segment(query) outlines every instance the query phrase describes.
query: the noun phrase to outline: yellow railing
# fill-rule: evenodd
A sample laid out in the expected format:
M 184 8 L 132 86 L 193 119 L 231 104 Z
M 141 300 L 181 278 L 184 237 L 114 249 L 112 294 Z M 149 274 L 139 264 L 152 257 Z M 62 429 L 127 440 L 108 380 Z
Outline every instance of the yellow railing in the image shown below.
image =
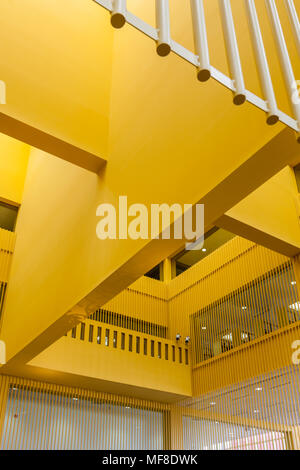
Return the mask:
M 0 380 L 0 449 L 146 449 L 159 449 L 168 448 L 169 444 L 168 414 L 170 409 L 170 405 L 157 402 L 85 389 L 77 387 L 71 387 L 1 375 Z
M 67 333 L 68 337 L 84 343 L 89 343 L 100 347 L 137 354 L 145 357 L 160 359 L 187 366 L 189 365 L 189 349 L 180 345 L 173 341 L 137 332 L 89 319 L 74 327 L 71 331 Z

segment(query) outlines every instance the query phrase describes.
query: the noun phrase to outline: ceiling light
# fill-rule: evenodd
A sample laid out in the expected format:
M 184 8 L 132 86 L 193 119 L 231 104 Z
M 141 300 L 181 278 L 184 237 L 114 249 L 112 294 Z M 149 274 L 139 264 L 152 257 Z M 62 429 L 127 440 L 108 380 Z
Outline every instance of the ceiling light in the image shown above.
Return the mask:
M 254 410 L 255 415 L 256 414 L 259 413 L 259 410 Z
M 77 397 L 73 397 L 73 398 L 74 401 L 78 401 L 78 398 Z
M 206 326 L 202 326 L 202 330 L 206 330 Z
M 213 402 L 208 403 L 211 405 L 209 406 L 212 406 L 217 405 L 215 404 L 217 403 Z
M 291 285 L 296 285 L 296 281 L 291 281 Z
M 242 310 L 246 310 L 247 308 L 247 306 L 242 306 Z
M 207 252 L 207 249 L 206 248 L 202 248 L 202 252 Z
M 256 387 L 255 390 L 258 391 L 262 391 L 262 387 Z

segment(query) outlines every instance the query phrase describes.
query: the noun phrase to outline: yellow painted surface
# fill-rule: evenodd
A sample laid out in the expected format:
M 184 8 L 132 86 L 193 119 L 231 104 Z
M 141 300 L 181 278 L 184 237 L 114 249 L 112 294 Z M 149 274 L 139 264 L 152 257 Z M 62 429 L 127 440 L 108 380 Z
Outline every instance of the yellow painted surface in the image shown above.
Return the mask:
M 191 334 L 190 329 L 189 316 L 209 305 L 213 305 L 230 294 L 247 285 L 252 281 L 259 278 L 265 273 L 286 262 L 288 258 L 264 248 L 249 241 L 238 237 L 235 237 L 203 260 L 190 268 L 172 281 L 169 286 L 169 296 L 170 334 L 172 338 L 177 332 L 181 333 L 183 337 Z
M 29 156 L 30 148 L 29 146 L 5 135 L 0 133 L 0 200 L 10 202 L 17 205 L 21 204 Z
M 215 390 L 255 378 L 263 374 L 267 375 L 275 370 L 291 366 L 291 361 L 293 352 L 292 343 L 299 339 L 300 327 L 299 322 L 267 335 L 251 343 L 244 345 L 237 349 L 219 356 L 202 364 L 193 370 L 193 395 L 200 395 Z M 292 372 L 293 377 L 296 375 Z
M 11 55 L 3 54 L 3 77 L 11 86 L 7 112 L 88 151 L 108 154 L 108 166 L 99 177 L 37 150 L 32 150 L 17 230 L 17 240 L 1 336 L 7 343 L 8 359 L 17 357 L 10 370 L 25 376 L 32 374 L 53 381 L 85 385 L 96 389 L 104 385 L 150 396 L 155 390 L 162 398 L 167 395 L 199 395 L 220 389 L 290 365 L 293 341 L 299 338 L 299 322 L 204 363 L 193 370 L 193 389 L 190 388 L 190 367 L 105 346 L 61 336 L 79 321 L 78 312 L 84 316 L 103 305 L 124 314 L 149 320 L 158 313 L 161 324 L 169 324 L 172 336 L 179 332 L 184 336 L 190 333 L 188 315 L 247 284 L 287 260 L 282 254 L 273 253 L 247 240 L 236 239 L 165 286 L 136 279 L 180 246 L 178 242 L 151 242 L 126 240 L 100 242 L 96 237 L 96 207 L 101 202 L 116 203 L 119 195 L 128 194 L 129 203 L 178 202 L 206 202 L 206 227 L 216 222 L 225 212 L 262 232 L 298 246 L 297 208 L 290 169 L 285 169 L 258 189 L 271 176 L 300 157 L 287 131 L 257 154 L 283 127 L 269 128 L 264 125 L 264 114 L 247 105 L 239 109 L 233 107 L 231 94 L 212 82 L 202 86 L 197 82 L 192 67 L 173 56 L 163 60 L 155 56 L 153 43 L 129 26 L 117 33 L 112 54 L 112 37 L 107 14 L 92 2 L 44 2 L 30 0 L 26 7 L 14 2 L 0 6 L 2 35 L 11 41 Z M 239 15 L 238 29 L 248 88 L 260 94 L 243 19 L 242 2 L 233 0 L 235 15 Z M 209 16 L 209 39 L 214 43 L 214 66 L 227 70 L 219 21 L 215 16 L 216 0 L 205 3 Z M 189 20 L 187 4 L 179 0 L 172 2 L 173 37 L 191 48 L 191 31 L 187 26 Z M 284 110 L 288 109 L 269 30 L 265 23 L 265 40 L 270 53 L 272 74 L 278 78 L 279 103 Z M 145 19 L 153 18 L 153 4 L 131 0 L 128 7 Z M 177 422 L 172 445 L 180 447 L 181 432 Z M 300 73 L 294 46 L 290 46 L 296 76 Z M 65 314 L 76 304 L 81 306 L 69 316 Z M 20 38 L 14 31 L 23 32 L 26 40 Z M 130 285 L 126 293 L 113 297 Z M 251 268 L 242 271 L 243 263 Z M 5 402 L 1 389 L 0 403 Z
M 183 352 L 183 362 L 179 364 L 178 348 L 174 342 L 163 340 L 146 335 L 124 330 L 114 326 L 101 324 L 89 320 L 86 324 L 86 331 L 84 341 L 72 338 L 68 335 L 63 337 L 27 364 L 39 368 L 49 369 L 54 373 L 61 372 L 74 375 L 87 377 L 103 381 L 158 391 L 171 394 L 187 396 L 191 395 L 191 370 L 189 365 L 185 365 Z M 102 327 L 102 345 L 89 341 L 88 325 L 94 325 L 94 341 L 97 334 L 97 324 Z M 105 328 L 110 329 L 109 346 L 103 345 Z M 125 350 L 120 349 L 121 337 L 121 332 L 126 332 Z M 129 333 L 133 335 L 133 348 L 132 352 L 128 350 Z M 118 334 L 117 348 L 113 348 L 113 334 L 115 330 Z M 164 352 L 165 343 L 169 345 L 169 359 L 165 361 Z M 145 337 L 148 341 L 147 356 L 143 352 L 143 341 Z M 150 342 L 155 339 L 154 358 L 150 353 Z M 140 337 L 140 353 L 136 353 L 136 337 Z M 162 343 L 162 357 L 158 359 L 158 341 Z M 176 349 L 176 362 L 172 361 L 172 344 Z
M 153 43 L 134 29 L 127 26 L 115 35 L 113 54 L 108 166 L 99 178 L 38 151 L 33 151 L 18 226 L 18 235 L 3 327 L 1 334 L 6 340 L 9 359 L 21 351 L 20 360 L 28 360 L 61 336 L 68 328 L 66 312 L 79 302 L 88 314 L 104 304 L 159 262 L 181 247 L 179 241 L 108 240 L 101 242 L 96 237 L 96 206 L 103 201 L 117 205 L 119 195 L 127 194 L 129 204 L 137 202 L 147 204 L 165 202 L 195 203 L 201 200 L 206 204 L 206 225 L 210 226 L 225 212 L 292 160 L 298 158 L 299 148 L 289 130 L 275 136 L 283 127 L 270 128 L 264 125 L 265 116 L 248 104 L 239 109 L 233 106 L 231 94 L 213 82 L 202 86 L 196 81 L 194 69 L 173 55 L 163 60 L 156 56 Z M 77 71 L 75 88 L 81 90 L 87 76 L 91 80 L 80 98 L 100 112 L 99 97 L 104 91 L 101 76 L 94 75 L 97 55 L 82 38 L 89 38 L 95 48 L 101 41 L 95 41 L 94 26 L 100 31 L 99 18 L 108 26 L 109 17 L 95 9 L 98 5 L 77 1 L 73 16 L 65 14 L 52 3 L 45 6 L 33 1 L 30 9 L 27 4 L 26 14 L 31 21 L 33 15 L 39 18 L 37 30 L 48 20 L 44 41 L 49 48 L 48 24 L 54 27 L 64 18 L 57 35 L 60 47 L 68 29 L 63 21 L 75 21 L 76 39 L 79 17 L 82 28 L 79 51 L 84 49 L 87 68 L 76 62 L 76 68 L 65 70 L 70 64 L 59 56 L 57 66 L 63 69 L 60 92 L 65 98 L 62 112 L 49 89 L 44 88 L 46 65 L 54 63 L 54 53 L 46 49 L 40 70 L 35 76 L 44 90 L 36 89 L 48 98 L 43 111 L 47 116 L 47 127 L 57 134 L 62 131 L 56 119 L 63 120 L 64 137 L 76 135 L 76 144 L 84 137 L 85 149 L 94 150 L 100 146 L 101 120 L 88 120 L 92 115 L 79 112 L 68 99 L 77 96 L 68 79 Z M 184 2 L 176 0 L 173 30 L 174 38 L 189 45 L 191 40 L 190 18 Z M 224 49 L 217 47 L 224 42 L 216 25 L 216 1 L 207 3 L 211 40 L 214 45 L 216 66 L 225 67 Z M 257 81 L 248 39 L 244 38 L 241 20 L 238 25 L 246 76 L 252 91 L 256 91 Z M 135 1 L 130 4 L 147 20 L 149 3 Z M 66 53 L 74 53 L 73 35 L 66 44 Z M 240 1 L 235 3 L 235 14 L 245 18 Z M 19 24 L 21 11 L 14 17 L 15 9 L 6 6 L 15 22 Z M 266 43 L 274 56 L 271 38 L 267 32 Z M 298 72 L 300 64 L 295 61 L 295 49 L 290 49 Z M 271 66 L 278 71 L 275 55 Z M 68 120 L 65 113 L 72 112 L 72 117 Z M 284 93 L 279 82 L 279 93 Z M 34 110 L 34 100 L 29 107 Z M 68 1 L 62 8 L 67 10 Z M 9 34 L 7 25 L 3 30 Z M 58 82 L 54 80 L 53 91 Z
M 299 197 L 293 169 L 288 166 L 281 171 L 226 213 L 227 216 L 245 225 L 245 235 L 249 226 L 258 233 L 255 241 L 259 243 L 264 243 L 271 248 L 276 249 L 276 240 L 280 240 L 285 243 L 294 246 L 296 251 L 300 249 Z M 272 247 L 271 235 L 275 239 Z M 234 227 L 238 232 L 238 226 L 235 222 Z M 244 233 L 239 234 L 244 236 Z
M 6 82 L 7 94 L 6 104 L 1 107 L 2 112 L 67 142 L 97 155 L 107 157 L 108 122 L 111 78 L 112 42 L 113 31 L 109 24 L 107 13 L 91 0 L 29 0 L 25 2 L 18 0 L 0 2 L 0 38 L 1 74 L 0 79 Z

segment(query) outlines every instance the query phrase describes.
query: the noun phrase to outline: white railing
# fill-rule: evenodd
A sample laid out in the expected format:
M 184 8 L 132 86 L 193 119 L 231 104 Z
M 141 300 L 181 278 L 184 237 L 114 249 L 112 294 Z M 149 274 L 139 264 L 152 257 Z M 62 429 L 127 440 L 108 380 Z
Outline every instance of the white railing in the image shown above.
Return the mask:
M 194 35 L 195 51 L 192 52 L 173 40 L 170 31 L 170 23 L 169 0 L 156 0 L 156 29 L 126 10 L 127 0 L 93 0 L 111 13 L 111 23 L 116 28 L 121 28 L 126 22 L 156 42 L 156 49 L 159 56 L 167 56 L 171 51 L 196 67 L 198 80 L 205 81 L 212 78 L 228 89 L 232 91 L 234 95 L 233 101 L 235 105 L 240 105 L 247 101 L 266 113 L 266 121 L 268 125 L 274 125 L 279 121 L 297 132 L 298 141 L 300 144 L 300 101 L 297 86 L 275 0 L 264 0 L 267 10 L 285 83 L 286 90 L 292 111 L 292 116 L 282 112 L 278 108 L 259 21 L 255 4 L 255 0 L 242 0 L 245 4 L 251 38 L 253 46 L 259 79 L 262 86 L 263 98 L 259 97 L 246 89 L 230 0 L 219 0 L 225 44 L 231 77 L 229 77 L 211 65 L 206 29 L 205 13 L 202 0 L 190 0 L 192 21 L 191 25 Z M 284 0 L 297 50 L 300 56 L 300 26 L 299 21 L 293 0 Z

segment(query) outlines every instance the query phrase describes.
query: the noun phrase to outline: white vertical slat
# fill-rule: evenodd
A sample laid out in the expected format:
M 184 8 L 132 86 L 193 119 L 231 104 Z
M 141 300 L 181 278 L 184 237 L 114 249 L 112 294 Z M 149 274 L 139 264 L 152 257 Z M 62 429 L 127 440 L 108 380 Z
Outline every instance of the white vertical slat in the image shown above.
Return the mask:
M 157 47 L 157 51 L 158 55 L 162 56 L 166 56 L 170 53 L 171 49 L 170 21 L 169 0 L 156 0 L 156 24 L 158 35 Z
M 123 27 L 126 21 L 125 15 L 126 11 L 126 0 L 112 0 L 112 8 L 111 19 L 111 23 L 113 27 L 119 29 Z
M 294 2 L 293 0 L 285 0 L 286 7 L 288 11 L 289 17 L 293 32 L 297 49 L 299 55 L 300 57 L 300 25 Z
M 300 100 L 297 91 L 297 84 L 295 79 L 293 70 L 286 43 L 281 25 L 279 16 L 277 8 L 274 0 L 265 0 L 277 48 L 277 51 L 279 58 L 287 92 L 294 114 L 296 120 L 298 124 L 298 133 L 300 130 Z M 300 137 L 298 137 L 298 141 L 300 142 Z
M 230 70 L 232 78 L 234 83 L 235 89 L 234 104 L 239 105 L 243 104 L 246 100 L 246 93 L 245 86 L 241 64 L 239 51 L 237 41 L 234 24 L 230 0 L 219 0 L 224 34 L 225 43 L 226 47 Z
M 208 80 L 211 76 L 209 51 L 208 46 L 206 27 L 205 15 L 204 11 L 203 0 L 191 0 L 191 7 L 193 26 L 195 49 L 195 53 L 198 57 L 199 63 L 197 78 L 198 77 L 199 81 L 204 82 Z
M 262 36 L 254 0 L 245 0 L 246 7 L 249 23 L 251 36 L 260 80 L 263 92 L 264 98 L 267 102 L 268 108 L 268 112 L 267 123 L 270 125 L 277 123 L 279 119 L 278 114 L 278 109 L 269 68 Z

